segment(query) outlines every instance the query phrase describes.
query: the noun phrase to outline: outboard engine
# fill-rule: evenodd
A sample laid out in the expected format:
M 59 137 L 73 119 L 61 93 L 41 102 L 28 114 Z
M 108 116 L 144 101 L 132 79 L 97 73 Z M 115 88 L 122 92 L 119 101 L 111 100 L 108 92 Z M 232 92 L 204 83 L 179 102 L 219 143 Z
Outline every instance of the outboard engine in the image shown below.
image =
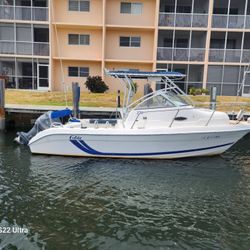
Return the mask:
M 51 124 L 60 123 L 61 125 L 61 120 L 59 119 L 67 116 L 70 116 L 72 113 L 73 112 L 69 109 L 63 109 L 65 110 L 53 111 L 49 111 L 40 116 L 36 121 L 34 125 L 30 131 L 28 132 L 18 132 L 15 141 L 19 143 L 19 144 L 28 145 L 29 142 L 31 138 L 32 138 L 38 133 L 51 127 L 53 125 Z

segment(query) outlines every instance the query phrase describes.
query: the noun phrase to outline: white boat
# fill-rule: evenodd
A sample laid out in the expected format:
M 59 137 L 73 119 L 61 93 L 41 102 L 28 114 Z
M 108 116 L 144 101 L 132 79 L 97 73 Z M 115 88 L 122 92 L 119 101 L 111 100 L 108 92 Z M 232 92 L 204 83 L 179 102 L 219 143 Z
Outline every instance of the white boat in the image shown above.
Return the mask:
M 192 103 L 187 95 L 177 87 L 173 80 L 183 78 L 185 75 L 175 72 L 141 72 L 119 71 L 106 71 L 106 74 L 112 77 L 118 78 L 124 83 L 124 97 L 123 106 L 121 112 L 121 119 L 70 119 L 66 124 L 56 123 L 52 123 L 51 127 L 40 132 L 30 139 L 28 144 L 32 153 L 39 154 L 92 157 L 144 158 L 153 158 L 168 159 L 186 157 L 218 155 L 224 152 L 250 131 L 250 121 L 231 121 L 226 113 L 200 108 L 196 108 Z M 132 99 L 134 92 L 134 79 L 146 79 L 149 81 L 161 81 L 165 88 L 150 93 L 132 103 Z

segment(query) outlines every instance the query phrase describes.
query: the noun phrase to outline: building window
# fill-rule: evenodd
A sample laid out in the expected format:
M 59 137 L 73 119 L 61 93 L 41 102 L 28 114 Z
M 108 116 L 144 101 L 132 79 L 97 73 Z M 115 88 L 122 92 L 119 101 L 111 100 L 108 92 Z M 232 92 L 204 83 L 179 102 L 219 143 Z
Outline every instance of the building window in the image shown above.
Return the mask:
M 213 11 L 213 15 L 214 14 L 226 15 L 228 12 L 228 8 L 219 8 L 215 7 Z M 239 12 L 237 8 L 230 8 L 229 10 L 229 14 L 232 15 L 238 15 L 238 11 Z
M 234 39 L 228 39 L 227 42 L 227 49 L 236 49 L 236 40 Z
M 133 3 L 125 2 L 121 2 L 120 11 L 120 13 L 131 14 L 138 14 L 136 15 L 142 14 L 142 5 L 143 7 L 142 3 Z
M 69 11 L 76 11 L 89 12 L 90 10 L 90 2 L 85 0 L 69 0 Z
M 191 13 L 191 6 L 177 6 L 176 12 L 179 13 Z
M 224 49 L 225 45 L 225 40 L 223 39 L 211 39 L 210 46 L 211 49 Z
M 71 77 L 88 77 L 89 75 L 89 68 L 87 67 L 68 67 L 68 76 Z
M 46 0 L 47 1 L 39 0 L 33 0 L 33 4 L 32 2 L 33 7 L 48 7 L 48 1 Z
M 140 47 L 141 45 L 141 37 L 122 37 L 124 36 L 120 37 L 120 46 L 123 47 Z
M 87 67 L 80 67 L 79 69 L 80 77 L 88 77 L 89 75 L 89 68 Z
M 165 5 L 164 10 L 164 12 L 170 12 L 168 13 L 175 12 L 175 6 L 173 5 Z
M 80 68 L 76 67 L 68 67 L 68 76 L 73 77 L 78 77 L 78 72 L 79 74 L 78 69 Z
M 68 37 L 68 43 L 71 45 L 89 45 L 90 43 L 90 35 L 84 34 L 69 34 Z
M 177 39 L 176 42 L 176 47 L 179 48 L 188 48 L 188 39 Z
M 168 38 L 164 38 L 164 42 L 163 40 L 164 46 L 162 47 L 172 47 L 173 45 L 173 40 Z
M 227 14 L 228 9 L 226 8 L 216 8 L 216 6 L 213 10 L 213 14 Z

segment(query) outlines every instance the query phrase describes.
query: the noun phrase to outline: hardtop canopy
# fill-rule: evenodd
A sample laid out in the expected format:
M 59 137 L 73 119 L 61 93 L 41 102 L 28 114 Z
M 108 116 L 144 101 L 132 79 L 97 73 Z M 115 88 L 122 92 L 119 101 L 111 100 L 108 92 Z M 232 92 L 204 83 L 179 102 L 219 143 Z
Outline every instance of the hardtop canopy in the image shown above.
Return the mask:
M 124 78 L 128 77 L 132 79 L 144 79 L 153 78 L 166 77 L 170 79 L 181 79 L 185 77 L 185 75 L 181 73 L 177 72 L 163 71 L 155 72 L 139 71 L 123 70 L 113 71 L 105 70 L 105 73 L 110 76 L 112 76 L 116 78 Z
M 171 102 L 170 98 L 171 99 L 175 98 L 172 96 L 181 95 L 186 95 L 178 86 L 174 84 L 173 80 L 179 80 L 184 78 L 186 76 L 183 74 L 178 72 L 160 71 L 156 72 L 125 70 L 110 71 L 105 68 L 105 74 L 111 76 L 115 78 L 121 79 L 121 82 L 125 83 L 124 88 L 124 96 L 123 101 L 122 116 L 124 120 L 126 118 L 130 108 L 134 105 L 132 104 L 139 105 L 139 102 L 145 102 L 153 97 L 157 97 L 161 95 L 166 99 L 170 101 L 174 106 L 178 106 L 177 102 Z M 153 81 L 157 82 L 161 81 L 165 86 L 165 88 L 150 93 L 141 98 L 134 102 L 131 101 L 136 91 L 135 86 L 133 79 L 141 80 Z M 178 102 L 182 105 L 184 103 Z M 171 94 L 171 98 L 169 97 Z

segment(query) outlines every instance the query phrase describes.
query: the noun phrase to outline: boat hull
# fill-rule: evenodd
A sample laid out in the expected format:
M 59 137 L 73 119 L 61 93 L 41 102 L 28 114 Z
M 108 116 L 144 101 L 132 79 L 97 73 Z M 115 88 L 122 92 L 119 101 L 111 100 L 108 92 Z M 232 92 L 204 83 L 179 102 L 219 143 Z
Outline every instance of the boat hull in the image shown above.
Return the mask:
M 241 138 L 250 131 L 243 129 L 228 131 L 210 132 L 204 131 L 189 131 L 185 132 L 171 131 L 171 133 L 160 133 L 154 134 L 154 132 L 143 134 L 143 132 L 131 133 L 112 133 L 113 131 L 97 130 L 94 134 L 92 130 L 72 129 L 68 130 L 59 128 L 53 128 L 41 132 L 30 141 L 29 145 L 32 153 L 71 156 L 94 157 L 132 158 L 166 159 L 170 159 L 188 157 L 216 155 L 223 153 Z

